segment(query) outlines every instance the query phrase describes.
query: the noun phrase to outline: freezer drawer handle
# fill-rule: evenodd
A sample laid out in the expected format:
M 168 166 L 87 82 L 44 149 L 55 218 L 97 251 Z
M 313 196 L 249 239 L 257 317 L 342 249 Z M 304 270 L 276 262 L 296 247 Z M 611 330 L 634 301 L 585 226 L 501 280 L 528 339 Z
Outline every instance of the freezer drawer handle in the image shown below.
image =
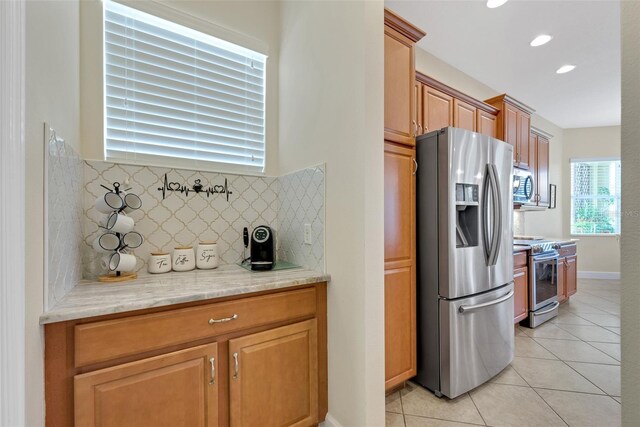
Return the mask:
M 498 304 L 508 300 L 515 294 L 514 290 L 511 290 L 505 295 L 497 299 L 488 302 L 475 305 L 467 306 L 463 306 L 465 305 L 459 307 L 459 312 L 462 313 Z
M 542 311 L 534 312 L 533 314 L 537 316 L 537 315 L 541 315 L 546 314 L 553 311 L 554 310 L 560 305 L 560 302 L 555 301 L 553 306 L 552 308 Z

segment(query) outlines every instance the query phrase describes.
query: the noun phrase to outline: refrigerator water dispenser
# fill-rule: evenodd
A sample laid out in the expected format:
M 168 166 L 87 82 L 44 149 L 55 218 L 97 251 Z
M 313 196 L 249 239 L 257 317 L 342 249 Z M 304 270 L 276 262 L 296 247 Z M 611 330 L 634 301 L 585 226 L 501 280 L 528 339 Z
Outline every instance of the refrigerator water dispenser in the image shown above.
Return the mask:
M 478 185 L 472 184 L 466 184 L 456 183 L 456 247 L 461 248 L 478 246 L 479 238 L 479 224 L 478 211 L 479 207 L 478 198 Z

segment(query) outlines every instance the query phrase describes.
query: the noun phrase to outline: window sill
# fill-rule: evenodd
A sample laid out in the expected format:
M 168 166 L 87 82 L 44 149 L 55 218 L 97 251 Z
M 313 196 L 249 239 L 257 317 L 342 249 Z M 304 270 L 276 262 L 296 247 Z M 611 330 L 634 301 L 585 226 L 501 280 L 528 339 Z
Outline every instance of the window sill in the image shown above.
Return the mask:
M 620 234 L 618 233 L 597 233 L 595 234 L 570 234 L 570 237 L 582 238 L 587 237 L 611 237 L 620 238 Z

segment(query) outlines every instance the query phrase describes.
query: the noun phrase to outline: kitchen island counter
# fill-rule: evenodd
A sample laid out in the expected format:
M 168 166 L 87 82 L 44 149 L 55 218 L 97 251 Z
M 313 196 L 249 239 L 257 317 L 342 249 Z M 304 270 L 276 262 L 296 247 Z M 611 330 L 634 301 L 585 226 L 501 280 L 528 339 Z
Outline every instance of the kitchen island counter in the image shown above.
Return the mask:
M 241 295 L 287 288 L 330 281 L 330 275 L 323 273 L 299 268 L 277 271 L 253 272 L 236 265 L 226 265 L 213 270 L 195 270 L 188 272 L 176 272 L 154 275 L 146 274 L 127 282 L 111 283 L 83 280 L 76 286 L 55 306 L 40 316 L 40 323 L 44 324 L 138 310 L 204 300 Z

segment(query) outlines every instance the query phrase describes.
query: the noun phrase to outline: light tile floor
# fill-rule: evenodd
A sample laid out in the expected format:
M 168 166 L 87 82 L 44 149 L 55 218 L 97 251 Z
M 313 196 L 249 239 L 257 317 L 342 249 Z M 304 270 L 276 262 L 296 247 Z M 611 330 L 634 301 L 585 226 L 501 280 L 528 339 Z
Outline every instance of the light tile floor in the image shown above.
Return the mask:
M 410 427 L 484 425 L 495 426 L 577 426 L 584 427 L 619 426 L 621 422 L 620 375 L 620 281 L 586 280 L 580 278 L 577 293 L 561 306 L 559 316 L 536 329 L 516 327 L 515 358 L 511 365 L 489 382 L 455 399 L 438 398 L 425 389 L 411 382 L 403 389 L 386 398 L 386 425 L 390 427 L 403 426 Z

